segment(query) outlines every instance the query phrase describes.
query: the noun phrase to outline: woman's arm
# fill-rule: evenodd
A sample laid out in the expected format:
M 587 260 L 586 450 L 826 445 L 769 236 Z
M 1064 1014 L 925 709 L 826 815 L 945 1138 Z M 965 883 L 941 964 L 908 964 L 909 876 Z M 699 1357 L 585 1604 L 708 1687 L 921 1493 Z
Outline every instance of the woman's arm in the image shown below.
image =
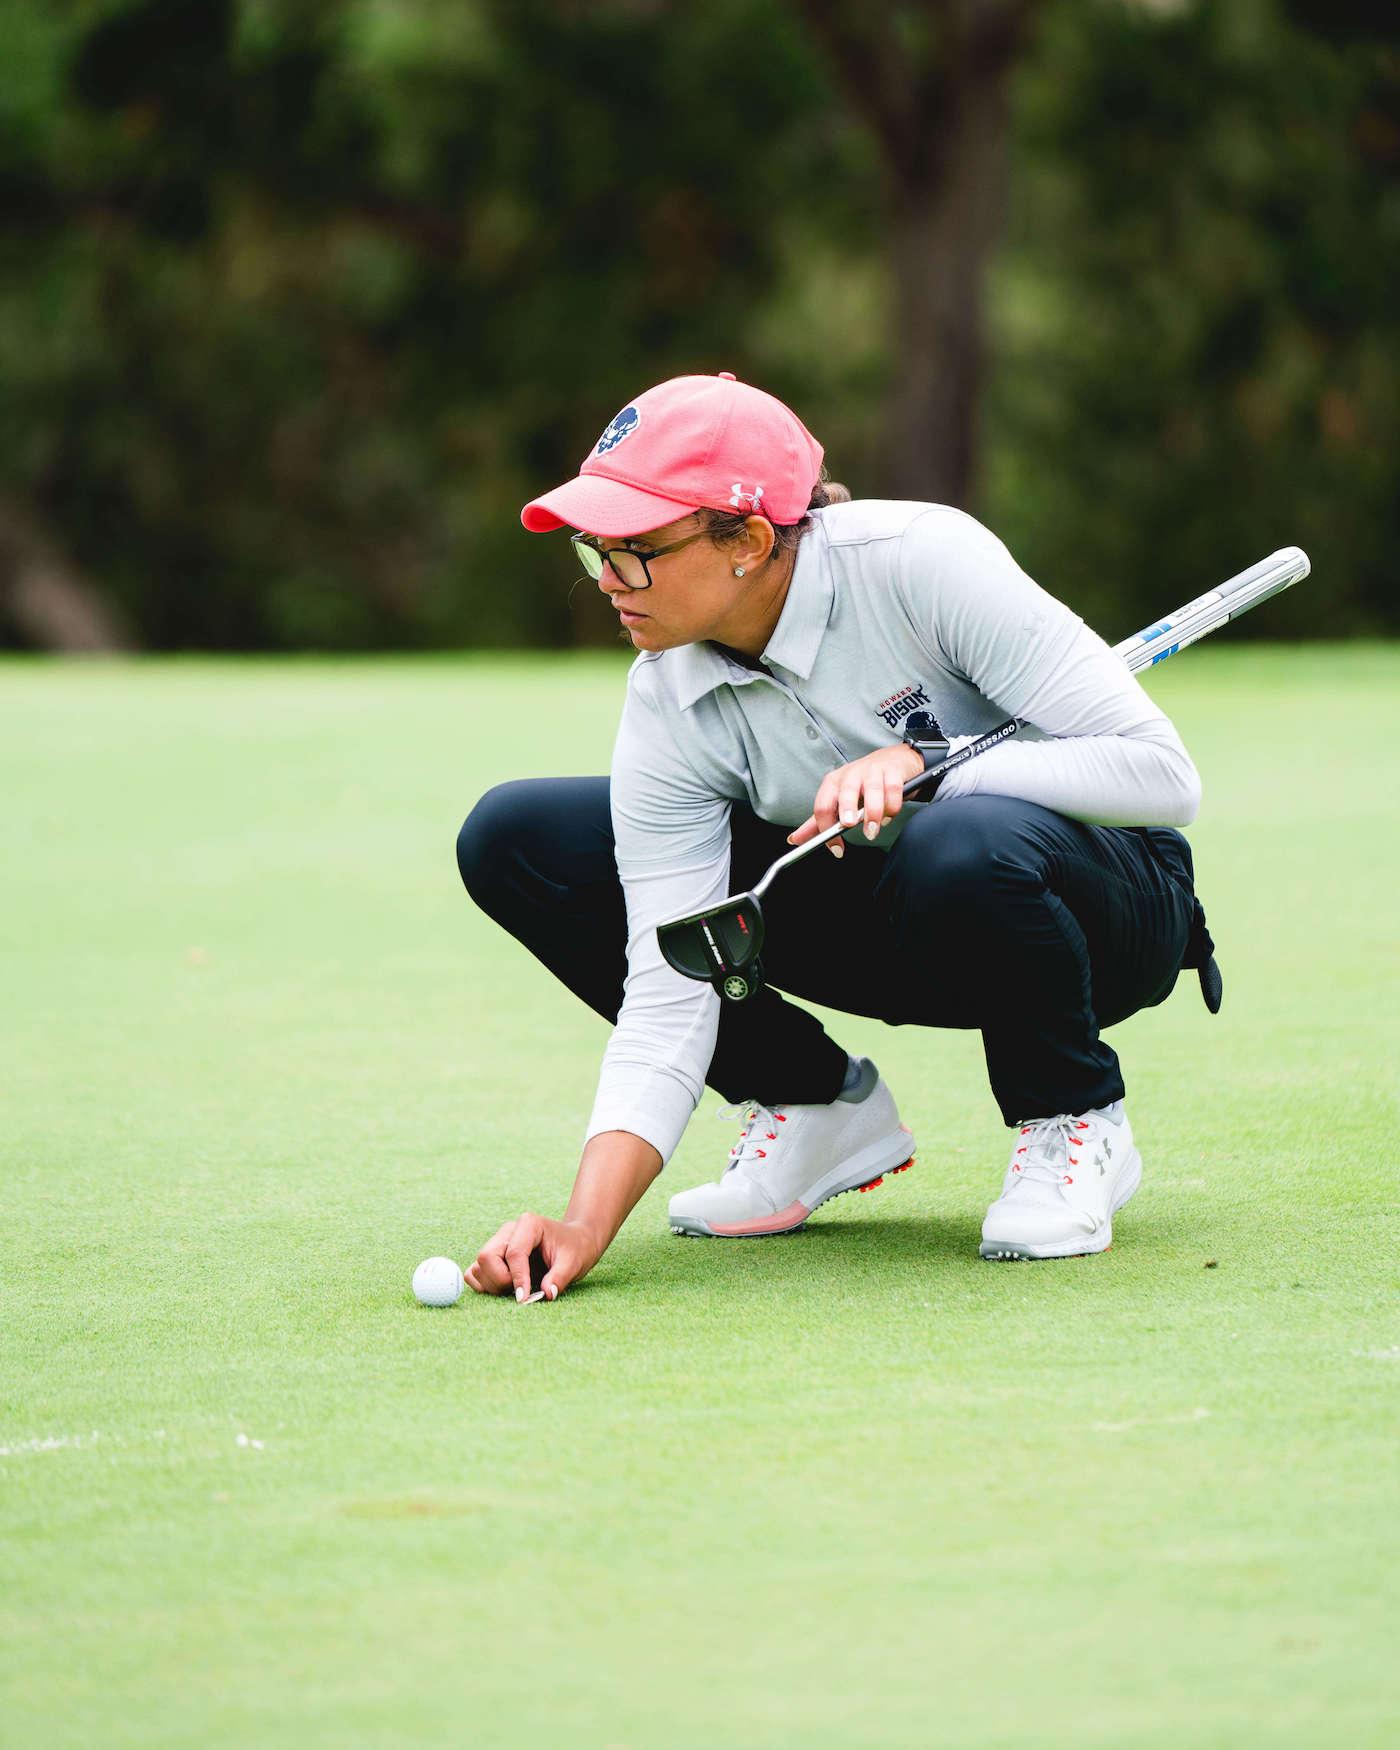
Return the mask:
M 944 660 L 1008 715 L 1021 718 L 1052 739 L 1013 738 L 950 774 L 940 787 L 934 805 L 950 797 L 981 792 L 1019 797 L 1096 824 L 1137 826 L 1190 824 L 1200 804 L 1200 778 L 1174 726 L 1100 636 L 1023 572 L 1002 542 L 970 517 L 936 508 L 912 522 L 901 547 L 898 588 L 913 616 Z
M 627 970 L 620 1013 L 604 1054 L 585 1138 L 612 1131 L 628 1131 L 652 1143 L 664 1161 L 671 1157 L 702 1095 L 717 1036 L 720 999 L 708 985 L 685 978 L 664 961 L 656 935 L 657 923 L 715 902 L 727 895 L 731 852 L 730 801 L 705 785 L 690 764 L 682 741 L 684 731 L 667 708 L 652 699 L 653 675 L 633 671 L 611 763 L 610 796 L 616 862 L 627 915 Z
M 642 691 L 649 682 L 632 674 L 612 760 L 610 794 L 617 867 L 626 902 L 628 942 L 622 1005 L 604 1057 L 572 1196 L 562 1220 L 553 1220 L 528 1211 L 502 1227 L 482 1248 L 466 1279 L 479 1293 L 530 1292 L 530 1254 L 539 1246 L 548 1267 L 540 1287 L 552 1298 L 594 1266 L 674 1149 L 703 1091 L 718 1026 L 719 999 L 707 985 L 684 978 L 665 963 L 655 935 L 657 922 L 726 895 L 730 861 L 729 800 L 708 790 L 688 763 L 673 725 Z

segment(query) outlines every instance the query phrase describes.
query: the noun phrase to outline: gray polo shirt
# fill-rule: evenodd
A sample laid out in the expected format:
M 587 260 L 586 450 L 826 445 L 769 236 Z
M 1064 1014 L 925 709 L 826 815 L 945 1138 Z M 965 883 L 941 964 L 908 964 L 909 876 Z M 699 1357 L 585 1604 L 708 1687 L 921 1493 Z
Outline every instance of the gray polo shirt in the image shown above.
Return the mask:
M 756 670 L 707 643 L 639 654 L 632 667 L 611 766 L 611 811 L 628 919 L 628 966 L 622 1010 L 606 1051 L 586 1137 L 617 1128 L 642 1136 L 669 1160 L 702 1093 L 716 1037 L 720 999 L 709 986 L 683 978 L 665 964 L 654 936 L 657 922 L 709 905 L 729 894 L 730 806 L 739 799 L 767 820 L 791 829 L 810 815 L 818 786 L 827 772 L 901 739 L 903 719 L 912 709 L 930 709 L 956 746 L 1013 716 L 1029 720 L 1028 730 L 949 775 L 932 804 L 907 804 L 872 843 L 888 850 L 916 809 L 979 791 L 1019 797 L 1098 824 L 1185 826 L 1195 817 L 1200 793 L 1195 767 L 1170 722 L 1101 638 L 1020 570 L 1002 542 L 961 511 L 914 502 L 865 500 L 821 510 L 803 539 L 781 616 Z

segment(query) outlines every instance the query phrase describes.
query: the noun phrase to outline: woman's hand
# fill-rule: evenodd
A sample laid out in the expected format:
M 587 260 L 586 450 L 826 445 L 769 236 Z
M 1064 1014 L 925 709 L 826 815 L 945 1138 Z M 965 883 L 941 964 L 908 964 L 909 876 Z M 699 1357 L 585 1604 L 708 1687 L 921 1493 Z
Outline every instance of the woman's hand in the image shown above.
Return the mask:
M 625 1218 L 662 1169 L 662 1156 L 653 1145 L 633 1133 L 616 1130 L 596 1133 L 586 1142 L 565 1218 L 555 1221 L 528 1211 L 504 1226 L 487 1242 L 465 1273 L 466 1280 L 478 1294 L 501 1294 L 514 1289 L 518 1302 L 531 1294 L 530 1257 L 538 1247 L 548 1268 L 539 1285 L 553 1301 L 572 1283 L 581 1279 L 599 1260 L 619 1230 Z
M 800 845 L 833 825 L 839 817 L 844 826 L 853 826 L 863 805 L 866 817 L 864 832 L 866 839 L 875 839 L 887 819 L 897 815 L 904 803 L 903 784 L 925 767 L 921 753 L 907 744 L 902 743 L 880 749 L 826 775 L 819 787 L 811 815 L 788 836 L 788 843 Z M 845 843 L 838 834 L 825 847 L 838 858 L 844 854 Z
M 513 1289 L 518 1302 L 531 1295 L 530 1256 L 538 1246 L 548 1269 L 539 1286 L 552 1301 L 570 1284 L 588 1273 L 607 1246 L 587 1224 L 576 1220 L 552 1220 L 527 1211 L 504 1226 L 485 1244 L 465 1273 L 466 1282 L 479 1294 L 501 1294 Z

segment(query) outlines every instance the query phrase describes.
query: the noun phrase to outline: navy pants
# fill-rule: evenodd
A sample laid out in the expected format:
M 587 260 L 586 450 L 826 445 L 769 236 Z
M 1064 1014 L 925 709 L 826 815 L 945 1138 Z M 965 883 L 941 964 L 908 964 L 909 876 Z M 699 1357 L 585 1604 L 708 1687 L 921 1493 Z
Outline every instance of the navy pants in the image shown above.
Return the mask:
M 726 1099 L 797 1104 L 833 1101 L 845 1075 L 848 1055 L 792 997 L 899 1025 L 980 1030 L 992 1089 L 1006 1124 L 1106 1105 L 1125 1093 L 1117 1057 L 1101 1030 L 1169 996 L 1203 917 L 1194 901 L 1192 853 L 1174 830 L 1090 826 L 1023 800 L 975 794 L 916 810 L 891 850 L 848 844 L 843 859 L 819 850 L 782 874 L 764 899 L 766 987 L 745 1003 L 721 1002 L 718 1037 L 706 1082 Z M 615 1022 L 622 1000 L 627 936 L 625 902 L 615 864 L 606 776 L 507 781 L 481 797 L 457 839 L 459 868 L 470 897 L 597 1013 Z M 788 846 L 785 832 L 737 802 L 733 808 L 730 892 L 745 891 Z

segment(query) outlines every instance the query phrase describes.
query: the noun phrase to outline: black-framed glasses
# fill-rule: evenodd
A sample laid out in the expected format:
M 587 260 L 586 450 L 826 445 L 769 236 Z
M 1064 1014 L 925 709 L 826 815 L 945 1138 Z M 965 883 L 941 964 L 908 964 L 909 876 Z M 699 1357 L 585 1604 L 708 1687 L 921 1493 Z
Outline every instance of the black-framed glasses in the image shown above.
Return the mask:
M 657 548 L 646 548 L 631 542 L 607 549 L 600 548 L 592 537 L 581 535 L 572 536 L 572 545 L 587 574 L 595 580 L 600 579 L 605 565 L 610 565 L 621 583 L 630 590 L 640 590 L 652 587 L 652 580 L 648 567 L 651 560 L 678 550 L 701 538 L 708 531 L 700 530 L 690 536 Z

